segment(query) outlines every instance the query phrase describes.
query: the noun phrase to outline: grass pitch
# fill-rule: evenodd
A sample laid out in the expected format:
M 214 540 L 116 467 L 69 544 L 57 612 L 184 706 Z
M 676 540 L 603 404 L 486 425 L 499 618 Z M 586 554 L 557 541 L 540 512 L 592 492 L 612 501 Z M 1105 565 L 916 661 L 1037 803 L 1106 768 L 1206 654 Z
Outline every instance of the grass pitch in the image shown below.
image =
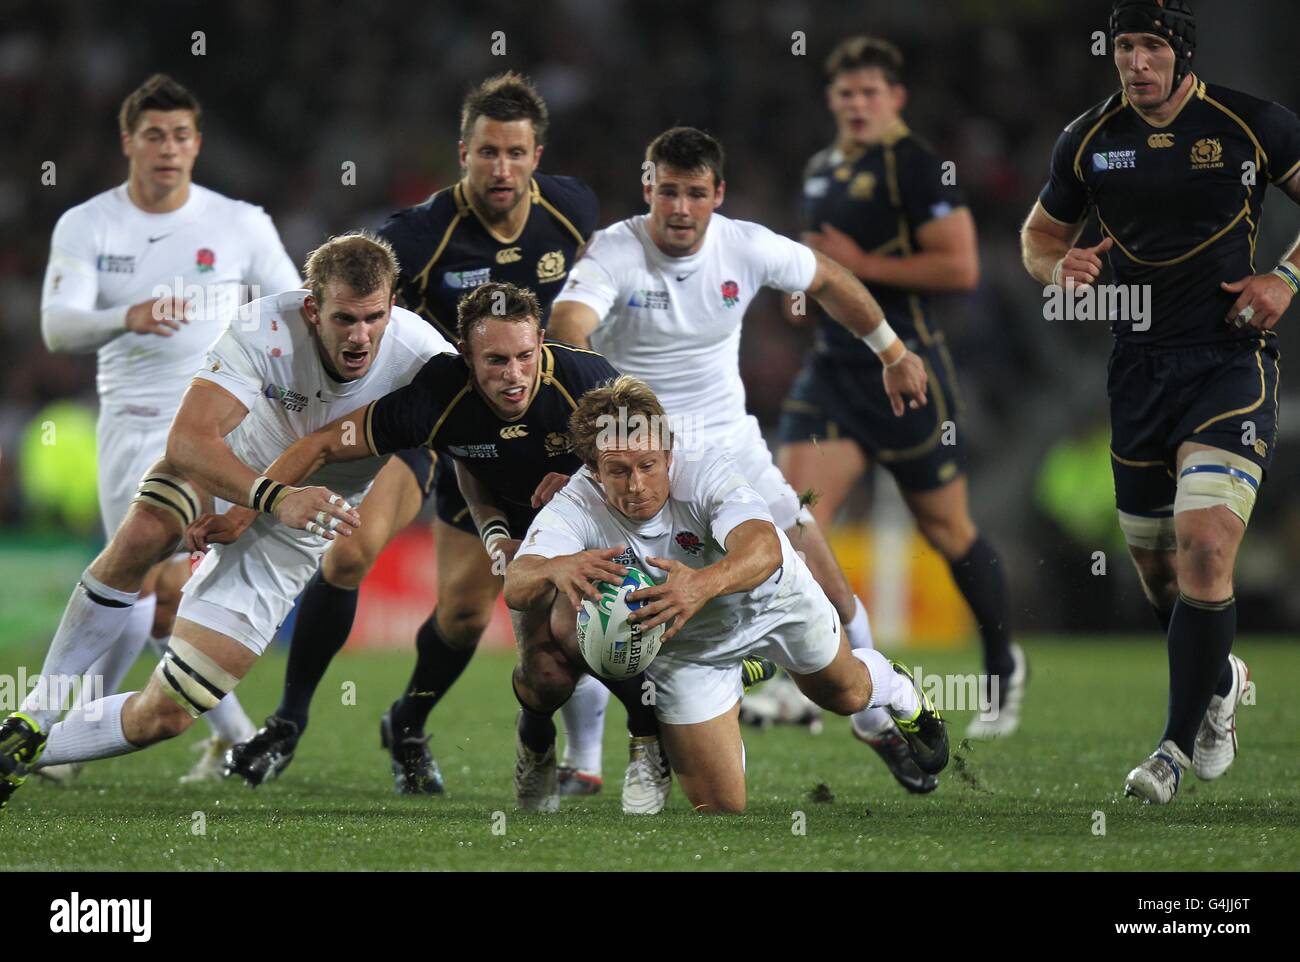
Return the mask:
M 591 799 L 566 799 L 559 815 L 522 814 L 512 810 L 513 704 L 507 681 L 512 655 L 482 652 L 431 718 L 432 747 L 448 782 L 448 797 L 411 799 L 396 796 L 378 737 L 378 717 L 407 680 L 411 654 L 350 654 L 337 660 L 320 688 L 307 737 L 283 778 L 253 791 L 237 783 L 178 786 L 207 727 L 201 724 L 180 740 L 131 756 L 94 763 L 71 788 L 54 788 L 31 778 L 0 818 L 0 870 L 767 870 L 1294 870 L 1300 867 L 1300 784 L 1295 735 L 1300 729 L 1300 646 L 1244 638 L 1237 647 L 1257 683 L 1256 702 L 1240 714 L 1242 754 L 1230 772 L 1214 784 L 1188 779 L 1173 805 L 1153 809 L 1121 796 L 1124 776 L 1153 746 L 1164 722 L 1165 648 L 1153 636 L 1127 640 L 1063 639 L 1025 642 L 1032 673 L 1023 728 L 1013 739 L 970 746 L 960 744 L 968 713 L 948 713 L 955 752 L 938 791 L 927 797 L 906 796 L 871 752 L 850 737 L 845 720 L 830 718 L 821 736 L 790 728 L 747 732 L 750 804 L 745 816 L 717 818 L 696 817 L 676 788 L 664 816 L 625 818 L 618 805 L 626 747 L 616 702 L 611 704 L 606 740 L 604 793 Z M 277 703 L 284 658 L 274 653 L 257 666 L 238 692 L 258 723 Z M 978 671 L 974 652 L 903 657 L 928 673 Z M 342 703 L 348 682 L 355 683 L 355 706 Z

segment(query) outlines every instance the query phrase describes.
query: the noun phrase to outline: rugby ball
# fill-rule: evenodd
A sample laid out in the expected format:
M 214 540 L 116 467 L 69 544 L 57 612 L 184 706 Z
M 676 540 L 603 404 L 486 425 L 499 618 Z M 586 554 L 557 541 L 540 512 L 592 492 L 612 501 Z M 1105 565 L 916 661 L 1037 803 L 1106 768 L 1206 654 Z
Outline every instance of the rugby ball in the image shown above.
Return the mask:
M 627 601 L 628 594 L 655 584 L 645 573 L 630 565 L 621 584 L 602 583 L 598 585 L 601 595 L 597 602 L 585 598 L 577 615 L 577 637 L 584 659 L 595 674 L 613 680 L 629 679 L 644 670 L 658 654 L 666 627 L 664 623 L 646 632 L 638 625 L 627 621 L 630 612 L 640 607 L 640 603 Z

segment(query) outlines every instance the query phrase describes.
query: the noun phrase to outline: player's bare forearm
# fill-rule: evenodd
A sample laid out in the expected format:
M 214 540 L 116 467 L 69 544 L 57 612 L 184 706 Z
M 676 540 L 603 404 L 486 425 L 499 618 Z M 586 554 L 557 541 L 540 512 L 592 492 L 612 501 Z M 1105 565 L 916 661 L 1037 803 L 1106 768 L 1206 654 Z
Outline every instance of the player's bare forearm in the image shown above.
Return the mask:
M 884 320 L 884 313 L 875 299 L 863 284 L 848 270 L 820 252 L 814 251 L 817 262 L 817 271 L 808 291 L 834 320 L 860 337 L 874 331 Z
M 459 459 L 453 459 L 458 485 L 476 527 L 482 532 L 485 525 L 495 519 L 504 520 L 505 514 L 488 488 L 479 481 L 462 463 Z
M 900 257 L 866 254 L 855 274 L 866 283 L 892 286 L 908 290 L 935 293 L 951 293 L 974 290 L 978 285 L 978 263 L 967 254 L 955 252 L 923 251 L 911 255 Z
M 204 380 L 195 380 L 185 394 L 168 435 L 166 457 L 174 469 L 215 496 L 236 504 L 247 504 L 249 489 L 258 475 L 233 453 L 224 438 L 246 417 L 247 410 L 240 401 L 223 388 Z
M 781 544 L 774 525 L 766 521 L 755 519 L 740 524 L 728 535 L 726 543 L 726 557 L 712 565 L 700 570 L 708 573 L 711 597 L 752 590 L 772 576 L 782 563 Z
M 553 600 L 556 588 L 546 573 L 550 560 L 537 555 L 528 555 L 514 559 L 506 569 L 504 596 L 507 606 L 512 610 L 525 611 L 546 606 Z
M 546 335 L 548 339 L 562 342 L 583 349 L 590 349 L 589 338 L 600 322 L 600 318 L 593 309 L 586 305 L 575 301 L 563 301 L 554 304 L 547 324 Z

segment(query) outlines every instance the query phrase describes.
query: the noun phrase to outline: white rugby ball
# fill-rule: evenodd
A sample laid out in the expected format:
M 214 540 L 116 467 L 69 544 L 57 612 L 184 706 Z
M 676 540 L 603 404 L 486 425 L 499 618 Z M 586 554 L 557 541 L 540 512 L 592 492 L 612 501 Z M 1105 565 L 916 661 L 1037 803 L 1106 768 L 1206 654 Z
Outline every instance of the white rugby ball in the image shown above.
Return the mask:
M 621 584 L 602 583 L 598 586 L 601 592 L 599 602 L 585 598 L 577 615 L 577 634 L 579 646 L 588 665 L 595 674 L 614 680 L 630 678 L 644 670 L 659 652 L 666 626 L 662 624 L 645 632 L 638 624 L 627 622 L 629 612 L 641 606 L 636 602 L 627 602 L 628 594 L 655 584 L 645 573 L 630 565 Z

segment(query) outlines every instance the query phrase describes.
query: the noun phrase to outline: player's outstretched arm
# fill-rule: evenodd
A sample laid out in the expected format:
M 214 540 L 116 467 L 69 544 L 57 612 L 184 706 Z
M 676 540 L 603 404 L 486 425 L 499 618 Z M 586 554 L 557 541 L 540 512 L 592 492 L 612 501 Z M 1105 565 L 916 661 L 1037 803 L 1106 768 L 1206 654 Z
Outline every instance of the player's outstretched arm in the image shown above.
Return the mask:
M 232 503 L 267 511 L 287 525 L 316 531 L 328 539 L 333 529 L 348 535 L 360 522 L 359 517 L 336 495 L 324 488 L 317 487 L 297 489 L 270 481 L 275 487 L 275 497 L 263 500 L 255 482 L 267 480 L 237 458 L 224 439 L 247 416 L 247 408 L 230 392 L 209 380 L 195 379 L 187 390 L 168 437 L 167 458 L 174 468 L 216 496 Z M 294 456 L 282 457 L 278 467 L 287 473 L 301 470 Z M 340 523 L 338 527 L 325 527 L 327 516 Z
M 505 597 L 508 608 L 522 611 L 550 605 L 556 591 L 562 591 L 577 610 L 584 597 L 597 601 L 601 595 L 596 585 L 602 582 L 620 583 L 627 573 L 627 567 L 612 561 L 627 548 L 620 547 L 588 550 L 573 554 L 547 558 L 539 555 L 526 555 L 515 559 L 506 570 Z
M 594 309 L 586 304 L 576 301 L 558 301 L 553 305 L 547 326 L 546 338 L 588 350 L 590 336 L 598 326 L 601 319 Z
M 712 565 L 697 569 L 671 559 L 648 557 L 648 564 L 667 571 L 669 575 L 664 583 L 641 589 L 629 595 L 629 600 L 644 602 L 643 606 L 630 614 L 629 621 L 637 622 L 647 629 L 672 620 L 663 640 L 668 642 L 705 603 L 717 596 L 751 590 L 771 577 L 782 563 L 781 545 L 774 526 L 769 520 L 751 519 L 736 526 L 726 538 L 726 556 Z
M 883 383 L 895 417 L 903 415 L 908 407 L 917 409 L 927 404 L 927 375 L 922 361 L 910 352 L 889 326 L 879 305 L 863 284 L 843 267 L 823 254 L 813 251 L 818 265 L 809 292 L 834 320 L 861 338 L 879 357 L 883 366 Z
M 459 459 L 453 459 L 459 488 L 491 562 L 493 574 L 504 574 L 506 567 L 513 559 L 520 543 L 518 539 L 511 538 L 506 515 L 488 488 L 475 478 Z

